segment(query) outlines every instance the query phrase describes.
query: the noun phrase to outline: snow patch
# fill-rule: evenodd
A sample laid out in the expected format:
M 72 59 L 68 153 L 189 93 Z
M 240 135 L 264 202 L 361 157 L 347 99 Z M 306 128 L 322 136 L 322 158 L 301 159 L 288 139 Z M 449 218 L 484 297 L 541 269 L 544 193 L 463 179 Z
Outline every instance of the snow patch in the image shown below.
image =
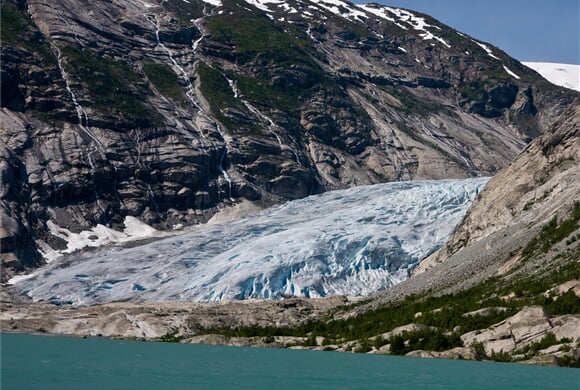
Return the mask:
M 568 88 L 573 90 L 580 91 L 580 65 L 576 64 L 547 63 L 545 62 L 523 62 L 523 64 L 537 72 L 550 82 L 556 85 Z
M 207 3 L 216 7 L 221 7 L 223 5 L 221 0 L 201 0 L 206 3 Z
M 247 2 L 246 3 L 250 4 L 263 11 L 268 12 L 275 12 L 266 5 L 269 4 L 280 5 L 285 3 L 285 1 L 283 0 L 244 0 Z
M 482 48 L 483 49 L 484 49 L 489 56 L 495 59 L 500 60 L 500 58 L 499 58 L 493 54 L 492 50 L 486 45 L 477 41 L 472 39 L 472 41 Z
M 519 76 L 512 71 L 505 65 L 503 65 L 503 67 L 506 72 L 507 73 L 511 76 L 515 78 L 516 79 L 520 79 L 520 76 Z
M 417 16 L 411 12 L 403 9 L 374 5 L 360 5 L 359 8 L 374 15 L 394 23 L 401 28 L 407 30 L 406 24 L 418 31 L 423 31 L 418 35 L 425 40 L 437 40 L 445 46 L 449 48 L 452 46 L 449 43 L 429 30 L 430 29 L 442 30 L 439 26 L 428 24 L 425 20 L 425 18 Z
M 49 247 L 44 243 L 41 244 L 40 249 L 45 255 L 48 262 L 52 261 L 57 257 L 63 254 L 69 254 L 88 247 L 98 247 L 159 236 L 164 234 L 135 218 L 136 217 L 127 216 L 124 221 L 125 229 L 121 232 L 112 229 L 100 224 L 89 230 L 78 233 L 74 233 L 67 229 L 60 227 L 49 219 L 47 226 L 51 234 L 66 241 L 67 248 L 63 250 L 57 251 Z
M 353 4 L 348 3 L 344 1 L 338 0 L 311 0 L 311 2 L 316 4 L 325 9 L 339 16 L 349 18 L 366 18 L 367 16 L 365 13 L 357 9 L 353 8 Z

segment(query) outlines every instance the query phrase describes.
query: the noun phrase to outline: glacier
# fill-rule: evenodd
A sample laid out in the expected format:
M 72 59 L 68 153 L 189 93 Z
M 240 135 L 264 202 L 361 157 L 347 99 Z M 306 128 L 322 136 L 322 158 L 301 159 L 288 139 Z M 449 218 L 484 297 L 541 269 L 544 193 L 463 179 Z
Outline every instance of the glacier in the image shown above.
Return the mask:
M 13 288 L 37 301 L 65 304 L 89 305 L 119 301 L 143 302 L 184 301 L 198 302 L 258 298 L 280 299 L 288 296 L 319 297 L 334 295 L 366 296 L 399 283 L 408 278 L 411 270 L 425 257 L 443 245 L 489 178 L 473 178 L 458 180 L 418 181 L 387 183 L 329 192 L 286 203 L 228 222 L 200 226 L 190 232 L 131 247 L 117 246 L 66 256 L 52 262 L 28 276 L 14 281 Z

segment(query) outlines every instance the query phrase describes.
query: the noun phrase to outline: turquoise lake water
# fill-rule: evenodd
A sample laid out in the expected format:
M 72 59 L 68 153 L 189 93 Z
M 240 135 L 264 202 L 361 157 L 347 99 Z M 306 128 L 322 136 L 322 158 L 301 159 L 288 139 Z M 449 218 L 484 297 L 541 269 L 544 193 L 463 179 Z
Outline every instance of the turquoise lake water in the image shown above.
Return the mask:
M 2 334 L 0 338 L 2 355 L 1 366 L 1 389 L 217 389 L 463 389 L 580 389 L 580 369 L 573 369 L 480 362 L 421 359 L 341 353 L 210 346 L 114 340 L 95 338 L 88 339 L 14 334 Z

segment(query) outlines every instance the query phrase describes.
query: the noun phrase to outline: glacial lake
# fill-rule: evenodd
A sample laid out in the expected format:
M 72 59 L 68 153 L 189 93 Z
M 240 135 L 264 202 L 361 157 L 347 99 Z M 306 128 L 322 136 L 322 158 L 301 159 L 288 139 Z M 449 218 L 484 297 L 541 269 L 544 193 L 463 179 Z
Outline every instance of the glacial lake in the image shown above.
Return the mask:
M 46 389 L 277 389 L 520 389 L 578 389 L 580 385 L 580 369 L 529 366 L 499 363 L 422 359 L 329 352 L 322 352 L 253 348 L 245 348 L 113 340 L 97 338 L 75 338 L 14 334 L 1 334 L 1 390 Z

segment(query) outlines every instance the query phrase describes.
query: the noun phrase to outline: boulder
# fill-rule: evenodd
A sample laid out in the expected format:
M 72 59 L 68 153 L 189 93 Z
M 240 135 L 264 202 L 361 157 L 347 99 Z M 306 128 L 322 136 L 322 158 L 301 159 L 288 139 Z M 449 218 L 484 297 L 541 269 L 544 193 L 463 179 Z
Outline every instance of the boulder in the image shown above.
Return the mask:
M 486 352 L 489 356 L 494 352 L 511 352 L 532 342 L 540 340 L 552 327 L 548 315 L 542 307 L 534 306 L 536 307 L 526 307 L 519 312 L 503 321 L 485 330 L 472 331 L 461 336 L 464 345 L 471 345 L 474 343 L 483 343 Z

